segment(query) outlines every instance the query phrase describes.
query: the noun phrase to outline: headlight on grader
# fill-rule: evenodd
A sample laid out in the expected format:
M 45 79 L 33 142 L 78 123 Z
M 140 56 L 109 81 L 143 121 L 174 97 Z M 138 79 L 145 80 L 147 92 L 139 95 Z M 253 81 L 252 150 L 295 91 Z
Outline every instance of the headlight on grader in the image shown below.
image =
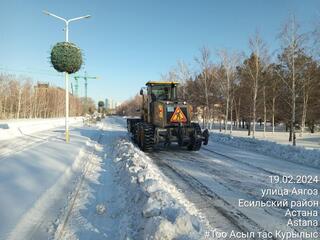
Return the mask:
M 160 119 L 163 119 L 164 113 L 163 105 L 161 104 L 159 104 L 158 107 L 158 114 L 160 115 L 158 115 Z

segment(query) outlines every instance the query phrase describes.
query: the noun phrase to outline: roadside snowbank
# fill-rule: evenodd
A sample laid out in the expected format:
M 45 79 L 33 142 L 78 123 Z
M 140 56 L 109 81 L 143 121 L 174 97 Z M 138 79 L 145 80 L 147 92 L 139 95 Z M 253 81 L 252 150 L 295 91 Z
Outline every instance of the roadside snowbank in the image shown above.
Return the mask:
M 12 138 L 34 133 L 62 126 L 65 124 L 65 118 L 55 118 L 51 119 L 34 119 L 12 120 L 1 120 L 0 123 L 0 140 L 10 139 Z M 83 122 L 83 117 L 70 117 L 69 120 L 69 124 L 74 124 Z
M 9 240 L 28 239 L 43 239 L 47 238 L 47 233 L 52 234 L 56 231 L 55 226 L 60 220 L 55 217 L 56 213 L 63 209 L 71 197 L 70 193 L 80 179 L 82 170 L 86 162 L 86 150 L 82 148 L 72 164 L 66 167 L 64 171 L 55 183 L 51 186 L 34 202 L 32 207 L 23 215 L 8 238 Z M 45 215 L 45 221 L 43 221 Z
M 117 141 L 114 146 L 114 161 L 119 174 L 121 176 L 123 184 L 130 185 L 131 197 L 131 203 L 134 208 L 140 205 L 141 217 L 140 221 L 144 222 L 142 235 L 143 239 L 201 239 L 201 236 L 204 236 L 204 228 L 202 223 L 196 215 L 196 210 L 192 209 L 191 203 L 185 204 L 187 200 L 183 199 L 182 194 L 171 184 L 167 181 L 158 168 L 154 165 L 149 157 L 138 149 L 127 139 L 124 138 Z
M 279 144 L 274 142 L 244 137 L 236 137 L 219 133 L 214 133 L 211 138 L 213 143 L 218 142 L 237 147 L 241 149 L 255 151 L 270 156 L 280 158 L 284 160 L 301 164 L 306 165 L 311 167 L 320 168 L 320 150 L 314 149 L 306 149 L 302 147 L 287 145 Z
M 88 144 L 92 130 L 87 127 L 71 128 L 72 137 L 70 143 L 66 144 L 63 137 L 63 131 L 60 127 L 53 130 L 44 131 L 28 136 L 19 137 L 9 140 L 0 141 L 0 157 L 1 161 L 0 176 L 0 187 L 1 191 L 0 204 L 1 208 L 0 215 L 0 239 L 12 239 L 16 240 L 23 239 L 48 239 L 48 229 L 59 214 L 60 210 L 68 200 L 68 193 L 72 191 L 77 181 L 84 164 L 87 162 L 86 154 L 91 148 Z

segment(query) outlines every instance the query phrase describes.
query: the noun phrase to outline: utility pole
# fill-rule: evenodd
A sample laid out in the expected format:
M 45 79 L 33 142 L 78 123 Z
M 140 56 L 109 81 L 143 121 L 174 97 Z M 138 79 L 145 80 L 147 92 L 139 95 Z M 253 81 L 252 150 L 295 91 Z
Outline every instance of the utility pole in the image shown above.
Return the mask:
M 65 74 L 65 96 L 66 99 L 65 104 L 65 110 L 66 114 L 65 121 L 65 138 L 67 143 L 69 143 L 69 125 L 68 121 L 69 115 L 69 88 L 68 84 L 69 80 L 69 75 L 66 71 Z M 64 21 L 65 25 L 65 42 L 69 42 L 69 24 L 70 22 L 82 19 L 88 18 L 91 16 L 89 15 L 83 16 L 71 19 L 66 19 L 58 16 L 54 14 L 47 11 L 43 11 L 45 14 L 56 18 L 60 20 Z

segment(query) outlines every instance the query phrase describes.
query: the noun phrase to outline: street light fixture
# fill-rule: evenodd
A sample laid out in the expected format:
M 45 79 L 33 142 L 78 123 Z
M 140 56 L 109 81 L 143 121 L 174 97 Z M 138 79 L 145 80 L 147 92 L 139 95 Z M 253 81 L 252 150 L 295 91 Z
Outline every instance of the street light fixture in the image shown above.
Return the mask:
M 68 122 L 69 114 L 69 90 L 68 81 L 69 76 L 67 72 L 65 72 L 65 82 L 66 102 L 65 106 L 66 110 L 65 125 L 65 134 L 66 142 L 69 143 L 69 126 Z M 69 19 L 65 19 L 61 17 L 47 11 L 43 11 L 44 14 L 48 15 L 61 20 L 65 22 L 65 41 L 68 42 L 69 40 L 69 23 L 75 21 L 92 17 L 89 15 L 87 15 L 75 18 Z

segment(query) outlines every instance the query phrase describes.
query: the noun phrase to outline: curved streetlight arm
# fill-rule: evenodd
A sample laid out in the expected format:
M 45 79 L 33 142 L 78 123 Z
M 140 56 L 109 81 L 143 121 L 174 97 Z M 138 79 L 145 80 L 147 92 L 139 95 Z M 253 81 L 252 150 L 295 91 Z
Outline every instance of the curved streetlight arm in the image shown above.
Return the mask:
M 67 20 L 68 23 L 74 21 L 82 19 L 89 18 L 92 16 L 90 15 L 85 15 L 87 16 L 83 16 L 71 19 Z
M 65 22 L 66 23 L 69 21 L 65 19 L 54 14 L 44 10 L 43 13 L 50 16 L 57 18 Z
M 75 18 L 69 19 L 68 20 L 54 14 L 45 10 L 44 9 L 43 13 L 50 16 L 57 18 L 65 22 L 66 24 L 70 22 L 82 19 L 89 18 L 91 17 L 91 15 L 87 15 Z

